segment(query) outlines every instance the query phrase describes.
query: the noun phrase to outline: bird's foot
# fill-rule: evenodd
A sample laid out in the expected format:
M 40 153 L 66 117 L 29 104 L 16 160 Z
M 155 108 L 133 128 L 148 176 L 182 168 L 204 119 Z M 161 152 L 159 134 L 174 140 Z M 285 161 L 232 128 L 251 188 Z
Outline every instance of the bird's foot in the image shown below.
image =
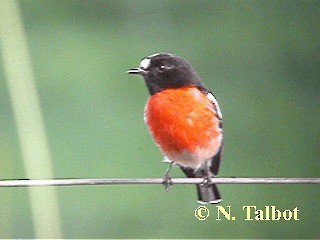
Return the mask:
M 210 176 L 206 175 L 203 177 L 203 180 L 202 185 L 207 188 L 208 188 L 213 184 Z
M 164 191 L 166 192 L 170 191 L 169 190 L 170 185 L 172 185 L 172 181 L 170 176 L 169 174 L 165 174 L 163 177 L 163 181 L 162 183 L 164 187 Z

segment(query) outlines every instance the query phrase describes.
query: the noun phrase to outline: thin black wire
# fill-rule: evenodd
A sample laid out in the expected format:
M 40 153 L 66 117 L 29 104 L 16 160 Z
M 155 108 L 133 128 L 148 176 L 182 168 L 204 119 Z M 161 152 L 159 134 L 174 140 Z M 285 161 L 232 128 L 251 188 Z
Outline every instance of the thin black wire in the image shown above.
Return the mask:
M 10 180 L 0 180 L 0 187 L 20 187 L 43 186 L 64 186 L 87 185 L 123 185 L 146 184 L 163 184 L 163 178 L 91 178 L 89 179 L 32 179 Z M 320 178 L 212 178 L 212 183 L 221 184 L 320 184 Z M 172 178 L 171 181 L 172 184 L 199 184 L 203 183 L 203 178 Z

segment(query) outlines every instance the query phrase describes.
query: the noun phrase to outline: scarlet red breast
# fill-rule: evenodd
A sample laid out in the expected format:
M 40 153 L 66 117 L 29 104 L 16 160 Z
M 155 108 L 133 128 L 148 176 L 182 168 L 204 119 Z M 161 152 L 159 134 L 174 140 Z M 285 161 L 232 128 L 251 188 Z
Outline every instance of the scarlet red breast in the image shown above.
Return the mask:
M 216 115 L 213 104 L 200 90 L 195 87 L 185 87 L 177 89 L 167 89 L 150 96 L 145 108 L 145 121 L 152 135 L 159 147 L 169 159 L 177 163 L 182 166 L 197 169 L 208 159 L 215 155 L 218 151 L 221 145 L 222 136 L 219 124 L 219 120 Z

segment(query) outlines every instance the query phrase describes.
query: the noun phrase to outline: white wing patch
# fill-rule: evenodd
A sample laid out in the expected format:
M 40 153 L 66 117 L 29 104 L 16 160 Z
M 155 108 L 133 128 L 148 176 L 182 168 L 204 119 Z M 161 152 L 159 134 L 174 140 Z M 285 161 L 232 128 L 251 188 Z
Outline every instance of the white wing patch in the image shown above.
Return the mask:
M 140 63 L 140 68 L 145 69 L 147 69 L 150 65 L 150 59 L 148 58 L 144 58 Z
M 209 92 L 207 95 L 207 98 L 212 102 L 213 102 L 216 108 L 217 113 L 219 118 L 222 119 L 222 114 L 220 108 L 216 99 L 213 94 Z

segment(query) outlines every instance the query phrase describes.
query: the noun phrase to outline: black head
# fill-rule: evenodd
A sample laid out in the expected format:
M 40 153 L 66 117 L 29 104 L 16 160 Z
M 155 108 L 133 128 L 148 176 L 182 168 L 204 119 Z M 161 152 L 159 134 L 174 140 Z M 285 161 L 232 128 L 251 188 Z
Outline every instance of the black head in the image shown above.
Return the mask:
M 132 74 L 138 74 L 142 75 L 145 81 L 151 95 L 169 88 L 177 88 L 189 86 L 194 86 L 204 90 L 204 85 L 197 74 L 193 69 L 189 63 L 181 57 L 166 53 L 160 53 L 158 54 L 154 54 L 147 57 L 142 60 L 139 67 L 128 70 L 127 73 Z

